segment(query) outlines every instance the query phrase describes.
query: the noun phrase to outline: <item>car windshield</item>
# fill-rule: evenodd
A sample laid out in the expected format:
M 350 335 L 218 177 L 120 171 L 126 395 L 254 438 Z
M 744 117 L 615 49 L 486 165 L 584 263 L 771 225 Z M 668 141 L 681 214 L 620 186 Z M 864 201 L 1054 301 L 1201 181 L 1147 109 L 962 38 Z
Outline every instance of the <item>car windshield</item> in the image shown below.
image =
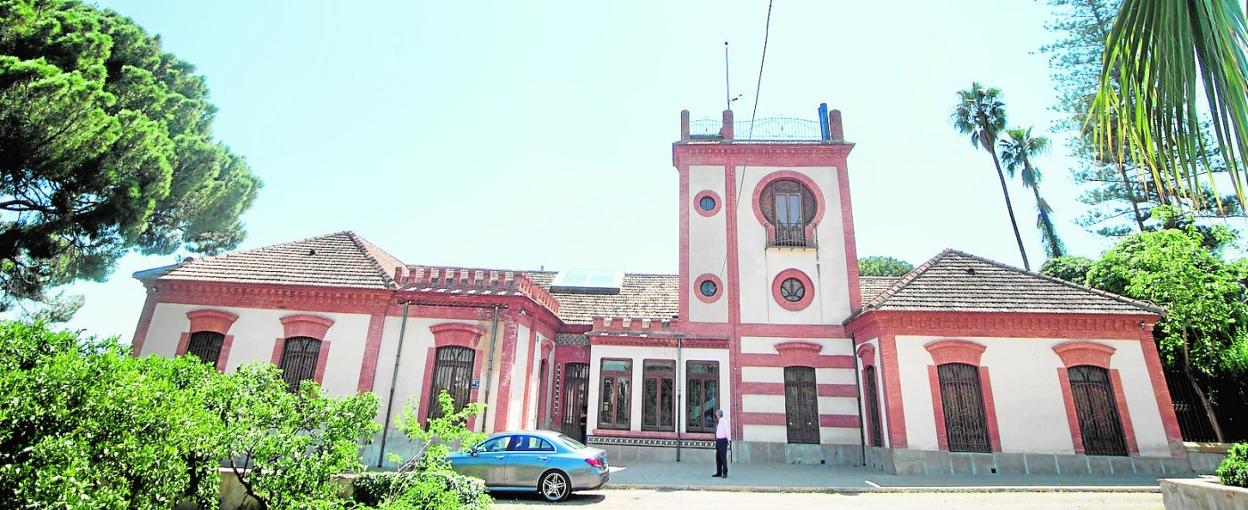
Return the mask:
M 562 434 L 557 435 L 558 440 L 559 440 L 571 448 L 575 450 L 586 448 L 587 446 L 572 438 Z

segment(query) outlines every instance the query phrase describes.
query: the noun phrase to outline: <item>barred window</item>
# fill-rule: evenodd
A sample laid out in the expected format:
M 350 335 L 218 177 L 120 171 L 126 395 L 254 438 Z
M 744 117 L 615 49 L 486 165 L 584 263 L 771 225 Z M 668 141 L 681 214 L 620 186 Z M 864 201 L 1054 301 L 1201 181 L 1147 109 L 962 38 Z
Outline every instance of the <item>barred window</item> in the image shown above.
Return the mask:
M 787 437 L 789 443 L 807 443 L 816 444 L 820 443 L 818 409 L 815 371 L 814 367 L 792 366 L 784 368 L 785 401 L 786 415 Z
M 1071 367 L 1068 372 L 1072 395 L 1075 405 L 1085 452 L 1089 455 L 1113 455 L 1124 456 L 1128 454 L 1121 421 L 1113 388 L 1110 382 L 1109 372 L 1101 367 L 1085 365 Z
M 447 391 L 454 401 L 456 411 L 463 408 L 468 403 L 470 396 L 470 388 L 475 357 L 475 351 L 470 348 L 458 346 L 446 346 L 435 349 L 435 363 L 426 415 L 427 419 L 442 417 L 442 409 L 438 403 L 438 399 L 442 391 Z
M 284 379 L 292 391 L 297 389 L 302 381 L 313 379 L 315 375 L 322 341 L 308 337 L 292 337 L 286 339 L 281 360 L 281 367 Z
M 210 331 L 201 331 L 190 334 L 187 353 L 194 355 L 204 362 L 216 366 L 218 363 L 225 336 L 219 333 Z
M 991 452 L 987 422 L 978 367 L 961 363 L 948 363 L 937 366 L 938 377 L 945 421 L 948 449 L 952 452 Z

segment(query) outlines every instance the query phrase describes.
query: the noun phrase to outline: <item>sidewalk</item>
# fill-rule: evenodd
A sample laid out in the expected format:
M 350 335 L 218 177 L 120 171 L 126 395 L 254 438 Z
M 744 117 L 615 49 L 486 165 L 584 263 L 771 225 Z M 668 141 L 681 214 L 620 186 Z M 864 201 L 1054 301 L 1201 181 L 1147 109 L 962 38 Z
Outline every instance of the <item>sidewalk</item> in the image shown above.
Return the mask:
M 1156 475 L 1080 476 L 1028 476 L 1006 475 L 964 476 L 900 476 L 881 473 L 861 467 L 779 464 L 730 464 L 729 479 L 711 477 L 715 466 L 703 463 L 675 462 L 653 463 L 632 462 L 625 465 L 615 466 L 623 469 L 613 472 L 606 488 L 638 488 L 678 490 L 715 490 L 766 491 L 770 490 L 828 492 L 932 492 L 955 491 L 987 492 L 1038 491 L 1048 492 L 1067 491 L 1090 492 L 1159 492 Z

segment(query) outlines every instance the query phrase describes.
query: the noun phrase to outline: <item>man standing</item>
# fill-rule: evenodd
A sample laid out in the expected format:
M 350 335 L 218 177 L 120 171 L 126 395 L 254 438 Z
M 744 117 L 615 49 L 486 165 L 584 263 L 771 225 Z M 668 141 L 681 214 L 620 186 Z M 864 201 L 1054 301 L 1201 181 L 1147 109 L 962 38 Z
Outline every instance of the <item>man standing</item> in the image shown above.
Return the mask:
M 729 419 L 725 417 L 722 409 L 716 409 L 716 416 L 718 420 L 715 443 L 716 451 L 716 473 L 712 477 L 717 477 L 726 478 L 728 471 L 727 452 L 730 439 L 730 428 Z

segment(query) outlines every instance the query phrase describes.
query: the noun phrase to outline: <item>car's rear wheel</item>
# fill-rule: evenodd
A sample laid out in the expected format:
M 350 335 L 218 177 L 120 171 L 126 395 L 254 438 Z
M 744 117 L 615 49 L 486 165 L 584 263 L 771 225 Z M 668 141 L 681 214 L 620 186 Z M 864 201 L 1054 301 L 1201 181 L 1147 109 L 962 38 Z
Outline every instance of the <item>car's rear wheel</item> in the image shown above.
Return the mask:
M 550 502 L 558 502 L 567 498 L 570 493 L 570 482 L 568 478 L 564 473 L 557 471 L 552 471 L 543 475 L 539 481 L 538 486 L 538 490 L 544 499 Z

